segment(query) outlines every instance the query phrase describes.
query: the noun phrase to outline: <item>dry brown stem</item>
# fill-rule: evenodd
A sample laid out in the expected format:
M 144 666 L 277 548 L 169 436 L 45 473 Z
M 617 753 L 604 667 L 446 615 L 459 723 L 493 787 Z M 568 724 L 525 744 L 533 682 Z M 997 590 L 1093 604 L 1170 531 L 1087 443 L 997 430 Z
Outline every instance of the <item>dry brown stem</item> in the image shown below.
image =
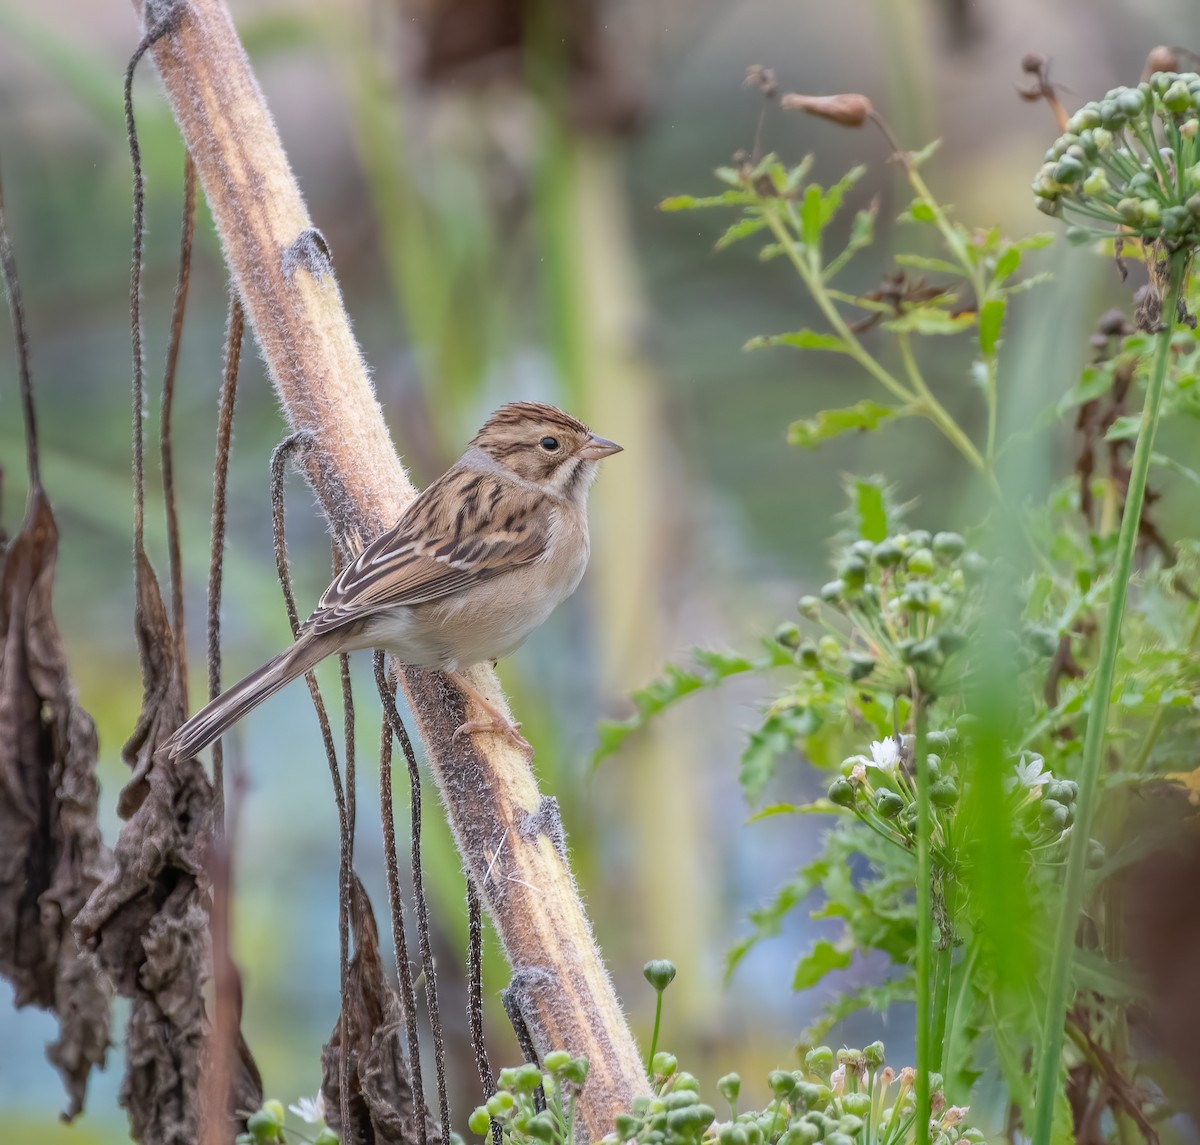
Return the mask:
M 305 431 L 311 443 L 301 463 L 342 544 L 352 550 L 393 524 L 416 493 L 394 451 L 342 304 L 326 245 L 309 218 L 283 148 L 222 0 L 166 4 L 153 0 L 142 9 L 147 25 L 169 20 L 171 29 L 151 50 L 175 116 L 198 171 L 235 280 L 293 430 Z M 515 976 L 510 994 L 541 1052 L 557 1047 L 588 1057 L 592 1067 L 578 1107 L 582 1130 L 595 1140 L 611 1129 L 614 1115 L 648 1089 L 637 1050 L 602 962 L 570 871 L 556 804 L 540 794 L 526 760 L 504 738 L 481 733 L 468 742 L 451 740 L 469 702 L 440 674 L 401 666 L 399 672 L 465 865 L 494 921 Z M 470 673 L 474 686 L 505 707 L 494 672 L 481 666 Z

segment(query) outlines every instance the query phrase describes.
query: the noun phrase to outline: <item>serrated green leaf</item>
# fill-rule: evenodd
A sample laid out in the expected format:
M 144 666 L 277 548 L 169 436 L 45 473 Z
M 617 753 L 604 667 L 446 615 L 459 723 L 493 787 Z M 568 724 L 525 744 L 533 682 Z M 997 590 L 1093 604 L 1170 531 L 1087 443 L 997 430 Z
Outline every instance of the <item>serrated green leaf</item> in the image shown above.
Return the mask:
M 1110 365 L 1103 366 L 1087 366 L 1082 370 L 1079 382 L 1059 400 L 1056 412 L 1060 415 L 1071 409 L 1101 397 L 1109 391 L 1113 384 L 1113 373 Z
M 848 346 L 840 337 L 830 334 L 824 334 L 805 329 L 799 331 L 770 336 L 764 335 L 751 338 L 743 346 L 743 350 L 752 350 L 765 347 L 786 346 L 802 349 L 847 353 Z
M 896 318 L 888 320 L 883 323 L 884 328 L 896 332 L 907 332 L 925 335 L 952 335 L 974 326 L 977 317 L 972 311 L 954 315 L 938 306 L 930 305 L 912 308 Z
M 795 421 L 789 426 L 787 439 L 789 444 L 808 449 L 814 448 L 826 441 L 851 431 L 872 431 L 905 412 L 902 408 L 887 406 L 865 399 L 849 407 L 822 411 L 813 418 Z
M 752 197 L 745 192 L 729 191 L 716 196 L 698 197 L 690 195 L 679 195 L 666 198 L 659 203 L 659 209 L 668 212 L 738 205 L 743 205 L 752 201 Z
M 893 1004 L 912 1001 L 915 995 L 915 984 L 912 975 L 888 980 L 878 985 L 863 986 L 841 993 L 824 1009 L 820 1018 L 800 1033 L 801 1046 L 810 1046 L 824 1042 L 835 1025 L 857 1012 L 868 1008 L 883 1015 Z
M 980 309 L 979 316 L 979 341 L 981 350 L 985 357 L 990 357 L 995 353 L 1006 310 L 1006 301 L 1003 297 L 986 299 Z
M 836 214 L 840 207 L 846 193 L 850 189 L 859 181 L 866 171 L 866 167 L 862 164 L 853 168 L 826 192 L 822 205 L 821 219 L 823 224 L 828 223 Z
M 1047 232 L 1039 232 L 1013 241 L 1011 246 L 1023 252 L 1041 250 L 1055 242 L 1055 234 Z
M 724 249 L 736 242 L 752 235 L 765 228 L 766 222 L 760 217 L 748 217 L 733 224 L 722 234 L 715 244 L 714 249 L 719 251 Z
M 852 950 L 841 948 L 824 939 L 819 939 L 814 942 L 795 968 L 792 984 L 793 990 L 798 991 L 808 989 L 816 985 L 830 972 L 849 968 L 852 958 Z
M 1140 431 L 1142 420 L 1141 415 L 1130 414 L 1117 417 L 1109 427 L 1105 435 L 1105 440 L 1109 441 L 1130 440 L 1136 439 Z
M 732 975 L 738 964 L 748 951 L 761 940 L 776 936 L 780 933 L 782 920 L 819 885 L 821 869 L 819 864 L 813 864 L 798 873 L 778 889 L 770 902 L 749 912 L 748 919 L 754 927 L 753 933 L 742 939 L 727 953 L 725 961 L 725 973 L 727 978 Z

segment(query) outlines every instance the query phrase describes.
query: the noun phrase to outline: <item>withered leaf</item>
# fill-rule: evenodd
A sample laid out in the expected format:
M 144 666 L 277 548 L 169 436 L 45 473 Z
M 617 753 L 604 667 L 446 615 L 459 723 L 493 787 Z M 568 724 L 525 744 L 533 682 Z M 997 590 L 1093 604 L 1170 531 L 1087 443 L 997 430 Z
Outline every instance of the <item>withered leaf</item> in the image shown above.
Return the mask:
M 364 888 L 355 876 L 351 907 L 351 921 L 355 951 L 349 967 L 346 996 L 343 1000 L 349 1055 L 349 1116 L 344 1119 L 340 1108 L 339 1075 L 343 1050 L 340 1018 L 322 1052 L 322 1088 L 329 1124 L 345 1143 L 362 1142 L 366 1145 L 412 1145 L 419 1140 L 411 1071 L 402 1047 L 405 1031 L 399 999 L 385 977 L 374 913 Z M 429 1145 L 440 1145 L 443 1139 L 439 1126 L 426 1113 L 426 1132 Z
M 116 843 L 114 868 L 92 895 L 77 919 L 77 934 L 94 948 L 121 993 L 133 1000 L 126 1038 L 127 1070 L 119 1096 L 130 1117 L 132 1135 L 144 1145 L 192 1145 L 201 1139 L 201 1086 L 209 1028 L 203 995 L 212 967 L 209 927 L 210 884 L 207 863 L 214 822 L 214 790 L 201 764 L 192 757 L 169 762 L 155 757 L 157 748 L 184 719 L 186 704 L 173 637 L 157 580 L 144 552 L 138 555 L 136 625 L 143 675 L 143 704 L 138 723 L 122 754 L 134 773 L 119 797 L 118 810 L 127 820 Z M 228 1113 L 260 1107 L 261 1085 L 247 1051 L 231 1088 Z
M 103 1064 L 109 1043 L 111 989 L 92 954 L 81 949 L 72 930 L 73 919 L 112 864 L 98 828 L 97 740 L 93 721 L 78 703 L 68 672 L 63 644 L 51 609 L 58 536 L 53 514 L 42 489 L 35 482 L 23 527 L 4 550 L 0 579 L 0 972 L 14 984 L 16 1006 L 35 1005 L 58 1014 L 59 1036 L 46 1053 L 63 1077 L 70 1101 L 63 1118 L 71 1119 L 82 1110 L 91 1067 Z

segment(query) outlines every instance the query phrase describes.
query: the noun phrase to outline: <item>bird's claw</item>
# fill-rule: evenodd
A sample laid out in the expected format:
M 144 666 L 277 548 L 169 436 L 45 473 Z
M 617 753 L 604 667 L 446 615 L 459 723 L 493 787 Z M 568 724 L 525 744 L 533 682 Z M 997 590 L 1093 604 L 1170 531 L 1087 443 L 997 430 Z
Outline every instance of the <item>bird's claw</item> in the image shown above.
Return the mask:
M 499 717 L 486 719 L 467 721 L 460 725 L 452 735 L 452 740 L 457 741 L 462 737 L 471 735 L 477 732 L 488 732 L 504 735 L 523 753 L 528 762 L 534 758 L 534 748 L 520 733 L 521 723 Z

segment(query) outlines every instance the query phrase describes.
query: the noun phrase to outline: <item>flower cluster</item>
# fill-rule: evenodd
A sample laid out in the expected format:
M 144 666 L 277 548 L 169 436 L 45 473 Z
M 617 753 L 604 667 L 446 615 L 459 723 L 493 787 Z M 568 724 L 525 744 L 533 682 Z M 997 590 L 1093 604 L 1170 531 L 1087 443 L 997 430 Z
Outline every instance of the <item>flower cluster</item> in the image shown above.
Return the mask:
M 282 1103 L 273 1099 L 267 1101 L 247 1119 L 247 1132 L 237 1135 L 234 1145 L 284 1145 L 287 1139 L 285 1132 L 285 1115 Z M 319 1091 L 315 1098 L 300 1098 L 298 1104 L 289 1105 L 288 1110 L 312 1127 L 317 1127 L 315 1137 L 309 1137 L 303 1133 L 298 1134 L 303 1140 L 310 1141 L 315 1145 L 337 1145 L 339 1138 L 325 1123 L 325 1107 L 323 1095 Z
M 1171 251 L 1191 246 L 1200 241 L 1200 74 L 1163 72 L 1134 87 L 1112 89 L 1103 99 L 1086 104 L 1067 122 L 1067 130 L 1046 153 L 1046 161 L 1032 183 L 1038 208 L 1053 216 L 1066 215 L 1075 225 L 1067 234 L 1080 242 L 1099 234 L 1111 236 L 1113 226 L 1128 235 L 1161 242 Z
M 798 603 L 801 614 L 809 620 L 820 620 L 822 602 L 838 610 L 854 623 L 854 640 L 846 652 L 834 632 L 817 642 L 801 641 L 798 626 L 785 624 L 776 634 L 778 642 L 795 647 L 801 667 L 843 670 L 849 681 L 901 692 L 911 691 L 910 673 L 914 673 L 923 691 L 937 692 L 951 670 L 951 663 L 967 643 L 967 633 L 979 618 L 982 601 L 980 586 L 989 565 L 980 554 L 967 550 L 965 540 L 958 533 L 916 530 L 889 537 L 878 543 L 862 539 L 852 544 L 837 566 L 838 577 L 821 588 L 820 597 L 806 596 Z
M 468 1122 L 470 1131 L 488 1137 L 493 1120 L 501 1125 L 506 1140 L 572 1145 L 574 1138 L 574 1102 L 587 1077 L 588 1061 L 557 1049 L 546 1054 L 541 1067 L 532 1063 L 501 1070 L 497 1080 L 497 1092 L 483 1105 L 474 1110 Z

